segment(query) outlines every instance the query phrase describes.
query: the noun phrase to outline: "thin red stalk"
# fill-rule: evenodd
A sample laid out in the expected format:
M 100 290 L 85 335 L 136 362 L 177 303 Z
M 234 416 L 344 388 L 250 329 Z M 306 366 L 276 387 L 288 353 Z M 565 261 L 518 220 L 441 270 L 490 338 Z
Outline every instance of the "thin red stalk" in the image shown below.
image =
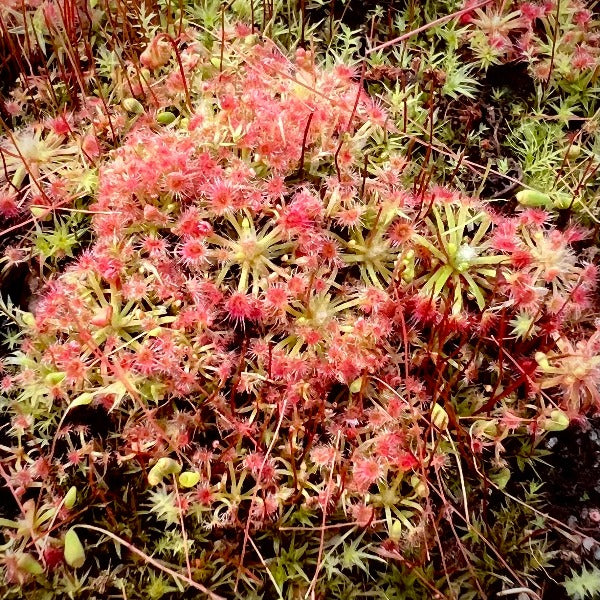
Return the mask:
M 299 45 L 301 48 L 305 48 L 305 25 L 306 19 L 305 0 L 301 0 L 300 10 L 301 14 L 301 33 Z
M 21 152 L 19 147 L 11 130 L 0 116 L 0 124 L 5 131 L 11 142 L 15 148 L 16 152 L 23 164 L 30 178 L 30 185 L 33 184 L 39 191 L 42 197 L 51 204 L 49 197 L 47 195 L 43 189 L 40 182 L 36 179 L 31 170 L 28 162 L 25 158 Z
M 84 77 L 81 66 L 78 49 L 74 45 L 71 39 L 71 35 L 68 34 L 68 16 L 66 13 L 66 7 L 64 11 L 59 2 L 58 7 L 61 16 L 61 20 L 63 24 L 65 31 L 66 44 L 64 46 L 72 68 L 72 72 L 73 72 L 79 85 L 82 96 L 84 99 L 86 95 L 86 87 Z
M 32 107 L 37 120 L 41 119 L 41 115 L 38 108 L 33 91 L 29 84 L 28 79 L 27 72 L 21 58 L 24 54 L 18 49 L 17 49 L 13 41 L 13 37 L 8 30 L 0 12 L 0 29 L 2 36 L 7 42 L 9 46 L 11 56 L 15 59 L 19 68 L 18 76 L 24 89 L 26 90 L 31 100 Z M 32 74 L 31 66 L 29 63 L 29 73 Z
M 244 531 L 244 536 L 237 575 L 235 583 L 234 592 L 237 592 L 243 566 L 252 520 L 251 516 L 253 507 L 257 497 L 259 488 L 262 478 L 262 474 L 272 451 L 277 441 L 287 407 L 288 397 L 285 396 L 280 410 L 280 414 L 276 428 L 275 428 L 271 442 L 264 456 L 258 473 L 256 477 L 256 485 L 250 503 L 249 514 Z
M 435 103 L 435 75 L 432 73 L 430 82 L 431 84 L 430 97 L 429 102 L 430 102 L 428 119 L 429 129 L 429 139 L 430 145 L 427 145 L 425 154 L 419 175 L 415 178 L 415 182 L 413 190 L 416 195 L 417 193 L 417 185 L 419 188 L 419 196 L 423 199 L 425 192 L 425 177 L 432 151 L 434 125 Z M 420 217 L 420 210 L 417 216 L 417 222 Z
M 564 169 L 566 164 L 569 159 L 569 153 L 577 138 L 581 136 L 582 130 L 580 129 L 574 136 L 570 137 L 569 144 L 564 154 L 559 170 L 558 170 L 553 184 L 552 189 L 555 189 L 557 184 L 564 174 Z
M 110 9 L 110 0 L 105 0 L 105 13 L 108 19 L 110 26 L 112 36 L 110 38 L 107 34 L 104 39 L 104 43 L 108 45 L 108 40 L 111 39 L 111 49 L 113 50 L 121 68 L 121 71 L 125 77 L 129 91 L 131 96 L 135 96 L 134 90 L 130 80 L 127 67 L 122 58 L 121 53 L 117 51 L 120 41 L 116 35 L 116 32 L 120 30 Z M 124 26 L 123 31 L 128 35 L 126 28 Z
M 343 144 L 343 135 L 350 130 L 353 120 L 355 116 L 359 101 L 362 94 L 366 68 L 366 61 L 362 62 L 360 79 L 358 84 L 358 88 L 352 111 L 345 129 L 340 135 L 340 141 L 334 155 L 334 163 L 339 182 L 341 182 L 341 174 L 338 162 L 338 158 Z
M 550 64 L 549 69 L 548 76 L 544 83 L 543 93 L 545 97 L 545 95 L 549 86 L 553 71 L 554 67 L 556 49 L 558 34 L 560 23 L 560 16 L 561 0 L 556 0 L 555 25 L 553 33 L 552 47 L 551 51 Z
M 416 29 L 381 44 L 370 49 L 365 53 L 368 55 L 374 53 L 406 40 L 431 28 L 468 13 L 485 6 L 495 0 L 484 0 L 484 1 L 469 7 L 439 18 Z
M 298 179 L 302 179 L 304 172 L 304 165 L 306 144 L 309 130 L 312 119 L 314 115 L 314 111 L 311 111 L 308 118 L 307 123 L 304 130 L 303 137 L 301 153 L 299 164 Z
M 164 33 L 159 36 L 163 37 L 169 41 L 173 48 L 175 55 L 179 68 L 185 95 L 187 108 L 191 113 L 192 109 L 192 105 L 191 98 L 186 76 L 177 42 L 173 37 L 165 33 Z
M 165 565 L 161 562 L 140 550 L 132 544 L 109 531 L 105 529 L 91 525 L 79 524 L 75 527 L 96 532 L 108 537 L 143 559 L 145 562 L 175 578 L 208 595 L 211 600 L 226 600 L 223 597 L 211 591 L 203 585 Z
M 98 82 L 96 87 L 100 101 L 101 102 L 107 119 L 113 142 L 117 140 L 116 132 L 114 128 L 109 108 L 105 98 L 101 83 L 97 77 L 96 73 L 96 69 L 93 58 L 93 52 L 88 40 L 84 38 L 84 47 L 90 63 L 90 68 Z

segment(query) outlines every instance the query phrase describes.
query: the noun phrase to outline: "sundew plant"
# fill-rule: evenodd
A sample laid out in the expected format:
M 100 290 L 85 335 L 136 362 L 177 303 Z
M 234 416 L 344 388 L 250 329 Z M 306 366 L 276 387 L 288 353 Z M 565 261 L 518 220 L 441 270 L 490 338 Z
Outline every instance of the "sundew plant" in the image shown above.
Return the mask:
M 600 123 L 600 17 L 595 6 L 574 0 L 540 2 L 428 0 L 379 5 L 274 2 L 27 0 L 0 6 L 1 96 L 0 170 L 2 359 L 0 366 L 0 589 L 5 599 L 97 598 L 363 599 L 585 598 L 599 593 L 600 511 L 588 502 L 583 525 L 552 511 L 543 494 L 552 484 L 551 453 L 561 453 L 563 432 L 594 432 L 600 407 L 600 317 L 598 300 Z

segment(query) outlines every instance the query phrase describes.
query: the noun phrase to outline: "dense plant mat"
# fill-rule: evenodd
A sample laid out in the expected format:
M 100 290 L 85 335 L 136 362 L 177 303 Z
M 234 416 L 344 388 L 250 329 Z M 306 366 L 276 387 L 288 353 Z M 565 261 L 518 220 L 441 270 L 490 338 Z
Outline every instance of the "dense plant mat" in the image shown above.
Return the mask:
M 0 9 L 2 72 L 0 159 L 1 272 L 3 325 L 0 402 L 3 438 L 0 447 L 0 589 L 4 598 L 338 598 L 592 598 L 600 592 L 600 504 L 597 414 L 600 410 L 600 333 L 598 281 L 600 133 L 600 21 L 593 5 L 571 0 L 540 2 L 398 2 L 359 9 L 355 4 L 253 2 L 6 1 Z M 555 464 L 569 457 L 571 472 Z

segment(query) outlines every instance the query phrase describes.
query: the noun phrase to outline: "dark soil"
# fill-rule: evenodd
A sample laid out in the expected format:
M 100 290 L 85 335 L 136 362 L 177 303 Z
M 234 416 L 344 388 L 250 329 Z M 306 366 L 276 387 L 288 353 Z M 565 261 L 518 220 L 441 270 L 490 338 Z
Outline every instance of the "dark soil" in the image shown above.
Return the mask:
M 549 574 L 560 583 L 573 571 L 580 572 L 582 563 L 589 562 L 600 563 L 600 523 L 597 519 L 600 515 L 594 511 L 600 511 L 600 417 L 596 417 L 584 426 L 572 426 L 566 431 L 548 438 L 546 445 L 552 449 L 552 454 L 545 460 L 550 464 L 538 469 L 541 479 L 548 483 L 544 486 L 546 503 L 545 510 L 549 515 L 561 521 L 578 532 L 577 541 L 572 542 L 562 536 L 557 556 L 554 562 L 556 569 Z M 562 586 L 548 580 L 544 590 L 544 599 L 553 600 L 567 600 L 569 597 Z
M 484 81 L 485 86 L 492 89 L 505 88 L 509 90 L 513 101 L 517 98 L 524 101 L 527 101 L 532 98 L 535 92 L 535 86 L 533 81 L 527 70 L 526 64 L 514 62 L 490 66 L 486 73 L 486 77 Z

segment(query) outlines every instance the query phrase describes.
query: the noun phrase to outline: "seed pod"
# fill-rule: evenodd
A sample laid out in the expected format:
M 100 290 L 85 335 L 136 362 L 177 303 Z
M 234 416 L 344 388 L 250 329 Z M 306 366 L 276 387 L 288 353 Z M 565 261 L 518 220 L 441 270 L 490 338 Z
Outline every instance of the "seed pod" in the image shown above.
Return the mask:
M 550 413 L 550 417 L 543 420 L 542 428 L 546 431 L 551 432 L 562 431 L 568 428 L 570 423 L 568 415 L 561 410 L 555 409 Z
M 31 575 L 36 576 L 43 574 L 44 570 L 38 561 L 30 554 L 25 553 L 18 556 L 17 562 L 19 569 L 23 570 Z
M 424 498 L 429 495 L 429 489 L 426 483 L 422 481 L 420 477 L 414 474 L 411 478 L 410 482 L 416 494 L 420 497 Z
M 90 320 L 91 324 L 98 327 L 104 327 L 110 324 L 112 320 L 113 313 L 113 309 L 112 305 L 108 305 L 101 308 L 94 314 Z
M 54 386 L 59 384 L 66 378 L 66 372 L 57 371 L 56 372 L 52 372 L 46 375 L 44 379 L 45 383 L 50 386 Z
M 436 403 L 432 408 L 431 414 L 432 422 L 438 429 L 443 430 L 447 429 L 449 420 L 448 414 L 442 406 Z
M 500 490 L 505 488 L 511 476 L 511 472 L 506 466 L 496 472 L 490 475 L 490 480 L 496 484 Z
M 49 208 L 38 206 L 31 206 L 30 211 L 33 217 L 40 220 L 45 221 L 50 220 L 51 216 L 52 216 L 51 211 Z
M 549 195 L 535 190 L 522 190 L 516 194 L 517 201 L 522 205 L 528 207 L 545 207 L 552 204 L 552 201 Z
M 163 111 L 157 115 L 156 120 L 159 124 L 164 125 L 168 125 L 172 123 L 176 119 L 176 115 L 173 113 L 169 111 Z
M 552 369 L 549 363 L 548 357 L 544 352 L 539 351 L 536 352 L 534 357 L 541 370 L 544 372 L 548 372 Z
M 576 144 L 572 144 L 568 149 L 566 155 L 567 159 L 572 160 L 570 159 L 575 159 L 579 157 L 581 153 L 581 146 L 580 146 Z
M 363 377 L 361 376 L 353 381 L 349 386 L 350 392 L 354 394 L 359 393 L 362 388 L 363 382 Z
M 132 98 L 126 98 L 122 101 L 122 105 L 125 110 L 130 113 L 135 114 L 141 114 L 144 112 L 144 108 L 142 104 L 136 99 L 131 97 Z
M 67 492 L 66 496 L 65 494 L 63 505 L 68 509 L 70 509 L 75 505 L 77 498 L 77 490 L 76 486 L 72 486 Z
M 85 559 L 85 550 L 74 528 L 70 528 L 66 533 L 64 541 L 64 555 L 66 563 L 73 568 L 78 568 L 84 565 Z
M 93 401 L 94 395 L 89 392 L 84 392 L 74 399 L 69 405 L 69 410 L 79 406 L 84 406 L 89 405 Z
M 556 195 L 553 202 L 553 207 L 557 209 L 567 209 L 573 205 L 573 196 L 563 193 L 561 193 Z
M 158 460 L 157 463 L 153 466 L 148 475 L 148 483 L 152 486 L 158 485 L 163 479 L 167 475 L 180 473 L 182 467 L 174 460 L 167 457 L 163 457 Z
M 400 521 L 395 518 L 392 522 L 388 535 L 391 540 L 396 542 L 400 541 L 401 537 L 402 525 Z
M 179 474 L 179 482 L 182 487 L 187 488 L 191 488 L 198 484 L 200 480 L 200 474 L 196 472 L 191 471 L 187 471 Z
M 24 324 L 31 328 L 35 327 L 36 323 L 35 318 L 33 314 L 29 312 L 24 312 L 21 317 Z
M 167 64 L 171 58 L 172 48 L 170 42 L 159 35 L 154 37 L 140 56 L 140 61 L 142 65 L 148 69 L 157 69 Z

